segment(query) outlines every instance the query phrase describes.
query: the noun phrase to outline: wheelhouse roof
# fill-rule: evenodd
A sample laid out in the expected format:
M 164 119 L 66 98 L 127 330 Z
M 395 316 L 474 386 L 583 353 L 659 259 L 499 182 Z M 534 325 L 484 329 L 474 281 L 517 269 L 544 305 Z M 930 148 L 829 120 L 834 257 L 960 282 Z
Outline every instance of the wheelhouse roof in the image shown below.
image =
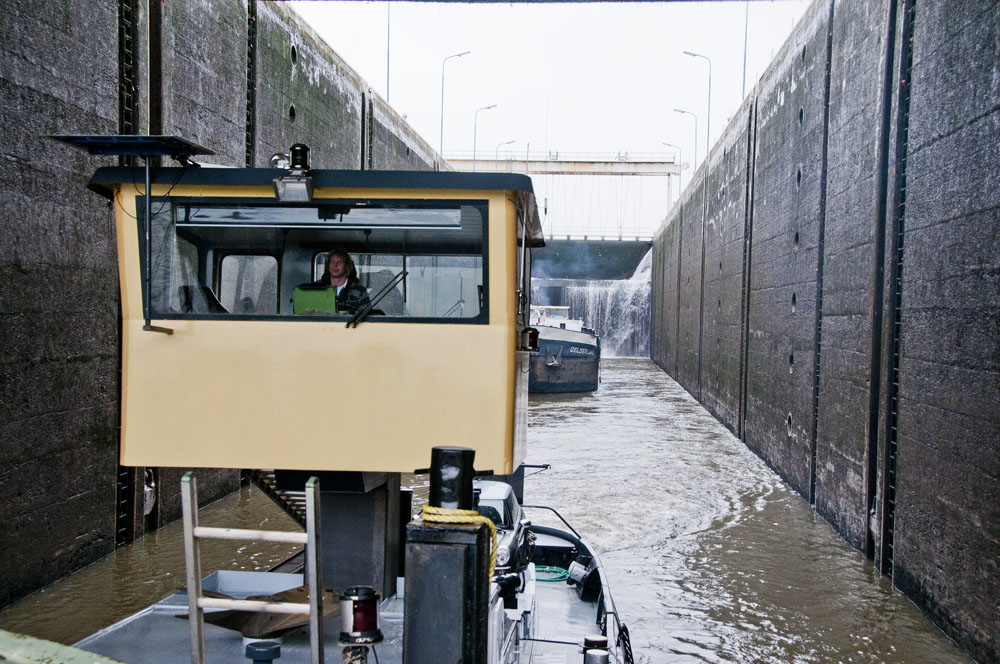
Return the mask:
M 530 246 L 542 246 L 544 242 L 531 179 L 523 174 L 501 173 L 474 173 L 450 171 L 401 171 L 312 169 L 310 173 L 316 188 L 325 187 L 366 189 L 415 189 L 512 191 L 516 193 L 518 205 L 525 210 Z M 289 174 L 285 169 L 188 167 L 181 168 L 152 168 L 150 174 L 152 184 L 208 186 L 249 187 L 256 186 L 271 187 L 275 178 Z M 138 167 L 106 167 L 96 170 L 87 187 L 109 199 L 113 196 L 114 185 L 145 182 L 145 169 Z

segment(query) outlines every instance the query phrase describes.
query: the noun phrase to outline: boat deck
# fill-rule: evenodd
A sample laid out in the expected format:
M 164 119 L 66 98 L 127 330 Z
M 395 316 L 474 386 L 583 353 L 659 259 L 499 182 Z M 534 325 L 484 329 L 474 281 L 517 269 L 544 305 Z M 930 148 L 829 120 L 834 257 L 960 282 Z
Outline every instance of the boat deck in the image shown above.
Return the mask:
M 152 664 L 186 662 L 191 660 L 190 630 L 188 620 L 188 599 L 186 591 L 178 591 L 153 605 L 78 642 L 76 647 L 129 664 L 142 662 Z M 223 585 L 219 590 L 237 598 L 276 591 L 302 585 L 301 574 L 281 574 L 261 572 L 223 572 L 230 587 Z M 380 621 L 385 640 L 376 646 L 380 664 L 400 664 L 403 625 L 402 599 L 391 598 L 382 604 Z M 245 662 L 245 644 L 262 639 L 246 639 L 237 631 L 205 623 L 205 652 L 207 661 Z M 310 642 L 308 628 L 304 627 L 287 632 L 281 640 L 280 663 L 311 662 Z M 326 661 L 342 662 L 338 643 L 340 630 L 340 615 L 327 615 L 322 622 Z M 212 576 L 205 578 L 205 590 L 215 589 Z M 232 585 L 241 586 L 243 590 L 233 590 Z M 257 590 L 250 590 L 258 580 Z
M 128 664 L 150 664 L 188 662 L 191 658 L 187 592 L 179 591 L 145 609 L 78 642 L 75 647 Z M 579 661 L 582 638 L 600 631 L 594 621 L 597 614 L 596 602 L 580 602 L 573 588 L 562 582 L 537 582 L 536 587 L 536 640 L 525 643 L 520 661 L 553 664 Z M 270 593 L 301 585 L 301 575 L 257 572 L 222 572 L 205 579 L 205 590 L 218 590 L 234 597 L 245 597 L 265 592 Z M 394 596 L 382 602 L 380 617 L 384 640 L 375 646 L 379 664 L 402 664 L 403 597 Z M 239 632 L 205 623 L 206 661 L 245 662 L 245 644 L 260 639 L 245 639 Z M 308 663 L 311 659 L 308 629 L 303 627 L 287 632 L 282 638 L 280 660 L 283 664 Z M 328 615 L 322 620 L 326 662 L 343 662 L 338 644 L 340 626 L 339 615 Z M 225 575 L 223 584 L 216 575 Z
M 539 621 L 534 638 L 540 641 L 529 642 L 534 650 L 532 662 L 539 664 L 561 664 L 566 661 L 576 663 L 582 660 L 581 647 L 584 637 L 601 633 L 596 621 L 597 607 L 596 602 L 581 602 L 573 588 L 564 582 L 557 583 L 537 583 L 538 591 L 536 595 L 537 613 L 546 619 Z

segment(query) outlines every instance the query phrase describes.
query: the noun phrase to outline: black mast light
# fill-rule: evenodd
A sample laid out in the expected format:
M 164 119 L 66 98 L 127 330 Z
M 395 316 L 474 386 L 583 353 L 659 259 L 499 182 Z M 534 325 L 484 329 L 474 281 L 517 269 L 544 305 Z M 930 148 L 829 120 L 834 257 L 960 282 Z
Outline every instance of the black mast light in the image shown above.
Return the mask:
M 309 164 L 309 147 L 303 144 L 299 143 L 292 146 L 290 152 L 290 168 L 293 170 L 298 170 L 308 171 L 310 167 Z
M 276 177 L 273 181 L 276 197 L 283 202 L 311 202 L 313 192 L 313 179 L 310 174 L 309 157 L 309 149 L 306 145 L 299 143 L 291 147 L 288 163 L 289 174 Z M 273 158 L 272 164 L 276 163 Z

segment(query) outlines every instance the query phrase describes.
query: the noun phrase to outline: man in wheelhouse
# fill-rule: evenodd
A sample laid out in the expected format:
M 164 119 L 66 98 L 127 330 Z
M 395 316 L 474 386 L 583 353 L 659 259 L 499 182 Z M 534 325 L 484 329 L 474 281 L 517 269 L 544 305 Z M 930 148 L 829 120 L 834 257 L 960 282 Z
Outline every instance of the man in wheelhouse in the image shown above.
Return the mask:
M 342 248 L 338 247 L 329 251 L 326 257 L 324 271 L 321 277 L 318 281 L 309 284 L 310 287 L 325 288 L 336 288 L 337 293 L 336 298 L 337 311 L 354 314 L 364 308 L 370 301 L 368 291 L 359 281 L 356 267 L 348 252 Z

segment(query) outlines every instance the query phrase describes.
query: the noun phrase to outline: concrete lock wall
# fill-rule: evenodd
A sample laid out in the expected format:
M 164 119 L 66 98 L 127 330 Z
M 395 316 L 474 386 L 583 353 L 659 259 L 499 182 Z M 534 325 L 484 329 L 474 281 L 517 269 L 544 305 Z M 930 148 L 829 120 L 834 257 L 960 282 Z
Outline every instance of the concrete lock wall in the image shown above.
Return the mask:
M 926 0 L 816 0 L 744 104 L 654 238 L 652 357 L 807 499 L 851 545 L 863 551 L 948 634 L 980 662 L 1000 662 L 1000 244 L 1000 105 L 999 13 L 991 0 L 949 3 Z
M 152 518 L 142 519 L 142 470 L 118 467 L 119 300 L 113 220 L 104 200 L 84 188 L 96 167 L 118 163 L 114 158 L 95 158 L 44 138 L 48 134 L 176 134 L 217 152 L 200 162 L 230 166 L 267 166 L 271 155 L 302 141 L 311 147 L 314 167 L 430 169 L 440 157 L 317 36 L 281 3 L 214 0 L 198 3 L 146 3 L 68 0 L 56 4 L 34 0 L 13 4 L 0 13 L 0 84 L 5 102 L 0 108 L 0 139 L 4 160 L 0 183 L 4 203 L 0 223 L 0 339 L 3 367 L 0 389 L 0 518 L 6 529 L 0 540 L 0 605 L 4 605 L 112 551 L 115 544 L 179 516 L 179 478 L 184 469 L 155 469 L 159 496 Z M 199 470 L 200 496 L 206 503 L 238 488 L 238 470 Z M 117 506 L 120 481 L 131 489 Z M 122 506 L 130 517 L 115 517 Z

